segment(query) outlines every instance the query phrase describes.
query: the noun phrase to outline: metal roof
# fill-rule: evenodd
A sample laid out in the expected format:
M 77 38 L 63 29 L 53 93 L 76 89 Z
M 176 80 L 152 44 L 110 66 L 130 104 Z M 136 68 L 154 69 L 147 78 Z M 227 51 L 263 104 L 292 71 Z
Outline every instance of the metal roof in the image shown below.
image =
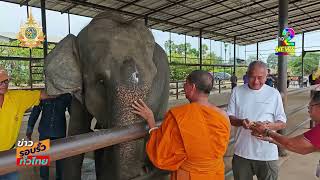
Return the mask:
M 128 20 L 137 19 L 143 19 L 147 18 L 148 26 L 153 29 L 194 36 L 199 36 L 200 28 L 202 31 L 202 37 L 209 39 L 233 43 L 234 36 L 236 36 L 237 44 L 244 45 L 277 38 L 278 29 L 278 0 L 46 0 L 46 8 L 51 10 L 78 15 L 92 17 L 105 10 L 112 10 L 117 11 L 125 15 Z M 288 22 L 288 26 L 293 28 L 297 34 L 316 30 L 320 29 L 320 0 L 289 0 L 288 12 L 289 16 Z M 40 0 L 5 0 L 3 1 L 24 5 L 28 2 L 32 7 L 40 7 Z

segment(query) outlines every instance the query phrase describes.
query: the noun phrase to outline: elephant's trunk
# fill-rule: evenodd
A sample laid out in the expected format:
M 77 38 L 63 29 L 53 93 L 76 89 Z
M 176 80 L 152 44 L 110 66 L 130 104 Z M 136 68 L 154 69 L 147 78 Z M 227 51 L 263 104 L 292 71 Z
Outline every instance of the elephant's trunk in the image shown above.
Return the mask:
M 113 127 L 119 127 L 131 125 L 141 121 L 143 120 L 133 113 L 132 112 L 133 108 L 132 107 L 133 102 L 139 100 L 137 99 L 141 99 L 145 101 L 150 92 L 150 87 L 149 85 L 137 86 L 130 86 L 118 85 L 116 88 L 113 110 L 114 114 L 114 120 L 111 125 Z
M 150 86 L 146 85 L 140 86 L 131 86 L 119 85 L 116 89 L 115 100 L 115 104 L 113 107 L 114 116 L 114 120 L 111 125 L 111 127 L 120 127 L 130 125 L 144 121 L 132 112 L 133 108 L 131 106 L 133 102 L 139 99 L 146 101 L 147 97 L 150 92 Z M 136 140 L 120 144 L 114 147 L 116 155 L 116 160 L 118 157 L 118 162 L 120 173 L 120 179 L 131 179 L 138 176 L 142 175 L 143 173 L 145 157 L 144 148 L 144 139 Z

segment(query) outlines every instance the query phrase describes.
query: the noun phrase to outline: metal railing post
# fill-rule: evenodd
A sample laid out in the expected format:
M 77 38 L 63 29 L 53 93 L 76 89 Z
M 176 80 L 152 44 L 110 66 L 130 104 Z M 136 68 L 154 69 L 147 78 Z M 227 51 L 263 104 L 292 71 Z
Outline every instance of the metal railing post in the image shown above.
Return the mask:
M 179 89 L 178 84 L 178 80 L 176 83 L 176 99 L 178 99 L 179 95 L 179 94 L 178 87 Z
M 314 126 L 313 121 L 310 121 L 310 127 L 308 128 L 312 129 Z

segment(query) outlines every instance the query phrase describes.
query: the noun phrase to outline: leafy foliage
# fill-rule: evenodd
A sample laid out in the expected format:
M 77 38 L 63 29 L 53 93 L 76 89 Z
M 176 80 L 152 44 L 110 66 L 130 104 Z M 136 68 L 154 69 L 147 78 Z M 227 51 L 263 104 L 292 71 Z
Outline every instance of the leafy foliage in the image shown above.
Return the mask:
M 277 69 L 278 63 L 278 56 L 274 54 L 270 54 L 267 59 L 267 62 L 268 68 L 273 69 Z
M 30 61 L 28 58 L 32 57 L 35 58 L 43 58 L 43 51 L 42 47 L 38 48 L 35 48 L 31 50 L 28 48 L 19 47 L 19 41 L 15 40 L 17 41 L 5 42 L 0 42 L 0 45 L 6 45 L 4 46 L 0 46 L 0 56 L 5 57 L 21 57 L 26 58 L 26 59 L 22 61 L 16 60 L 5 60 L 4 58 L 0 59 L 0 66 L 5 67 L 10 75 L 11 79 L 11 83 L 16 86 L 23 86 L 30 85 L 30 68 L 29 70 Z M 40 66 L 43 64 L 43 60 L 41 59 L 39 60 L 34 60 L 31 64 Z M 40 79 L 44 79 L 42 74 L 36 74 L 38 75 L 33 75 L 32 78 Z M 48 49 L 53 49 L 54 45 L 50 44 Z M 39 69 L 35 72 L 38 73 L 42 73 L 42 70 L 38 68 Z M 7 47 L 10 46 L 12 47 Z
M 319 53 L 315 53 L 311 52 L 313 53 L 307 53 L 304 58 L 304 75 L 308 75 L 312 73 L 312 69 L 313 70 L 317 69 L 319 65 L 320 55 Z M 294 56 L 289 60 L 288 65 L 293 75 L 301 75 L 301 74 L 302 56 Z
M 200 53 L 199 49 L 195 48 L 192 48 L 191 44 L 190 43 L 182 44 L 176 44 L 172 41 L 169 40 L 165 42 L 165 50 L 168 56 L 169 61 L 171 62 L 170 69 L 170 79 L 174 81 L 181 80 L 185 80 L 186 76 L 192 71 L 200 68 L 195 64 L 200 64 Z M 209 48 L 206 44 L 202 44 L 202 63 L 208 65 L 217 64 L 221 64 L 222 62 L 222 58 L 217 56 L 212 52 L 209 52 Z M 203 66 L 203 69 L 213 71 L 213 68 L 209 66 Z M 181 65 L 182 64 L 193 64 L 193 66 Z M 170 56 L 171 53 L 171 58 Z
M 304 58 L 304 75 L 306 75 L 311 74 L 312 70 L 317 69 L 319 64 L 320 56 L 320 54 L 318 53 L 310 52 L 312 53 L 307 53 Z M 297 76 L 301 76 L 302 57 L 301 55 L 299 56 L 288 56 L 288 71 L 290 75 Z M 268 67 L 274 70 L 275 73 L 277 71 L 278 63 L 278 56 L 277 56 L 274 54 L 270 54 L 267 59 Z

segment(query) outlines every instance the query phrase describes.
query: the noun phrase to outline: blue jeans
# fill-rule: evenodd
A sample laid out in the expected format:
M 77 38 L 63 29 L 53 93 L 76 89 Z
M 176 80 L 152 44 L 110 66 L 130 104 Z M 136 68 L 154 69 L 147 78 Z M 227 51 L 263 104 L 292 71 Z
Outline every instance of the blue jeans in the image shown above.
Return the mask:
M 19 175 L 18 172 L 12 172 L 4 175 L 0 175 L 0 180 L 18 180 L 19 179 Z
M 41 180 L 49 180 L 49 166 L 41 166 L 40 169 L 40 174 Z M 56 176 L 55 174 L 56 180 L 58 180 L 62 179 L 62 162 L 61 160 L 57 160 L 56 163 Z M 39 138 L 40 142 L 42 140 L 48 139 L 52 140 L 59 139 L 58 137 L 47 137 L 41 135 L 41 133 Z M 61 138 L 63 138 L 62 136 Z

